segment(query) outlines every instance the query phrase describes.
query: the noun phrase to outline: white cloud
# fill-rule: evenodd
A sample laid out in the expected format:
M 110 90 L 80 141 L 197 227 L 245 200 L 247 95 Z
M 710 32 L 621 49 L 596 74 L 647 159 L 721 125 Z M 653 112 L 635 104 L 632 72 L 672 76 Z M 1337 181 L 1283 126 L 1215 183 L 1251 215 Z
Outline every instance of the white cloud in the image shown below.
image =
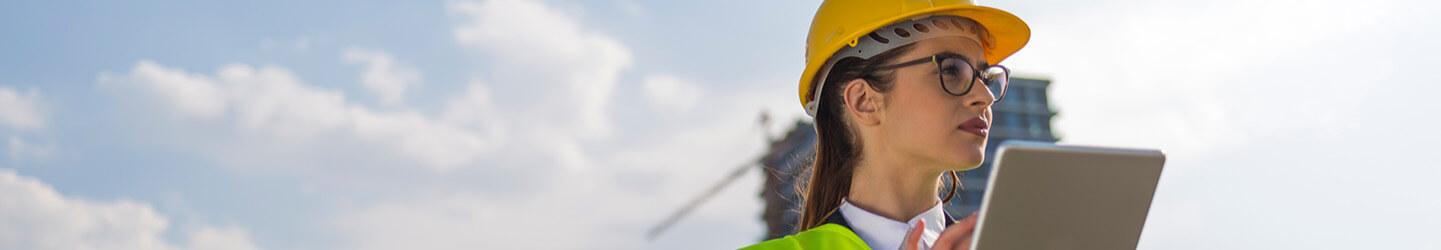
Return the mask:
M 342 248 L 352 249 L 608 249 L 615 248 L 613 244 L 627 244 L 602 231 L 592 231 L 592 225 L 569 223 L 565 221 L 590 221 L 585 216 L 592 213 L 579 210 L 562 213 L 560 209 L 528 206 L 519 206 L 514 202 L 489 202 L 485 199 L 474 197 L 423 197 L 412 201 L 381 204 L 360 209 L 337 217 L 333 226 L 353 240 Z
M 27 158 L 46 158 L 54 152 L 54 145 L 46 143 L 37 143 L 38 138 L 34 135 L 49 127 L 48 115 L 41 93 L 36 89 L 31 89 L 27 91 L 20 91 L 8 86 L 0 85 L 0 138 L 8 137 L 0 148 L 6 149 L 5 155 L 11 164 L 18 163 Z
M 178 147 L 220 157 L 234 165 L 251 166 L 338 165 L 330 161 L 336 154 L 362 165 L 418 165 L 441 171 L 486 165 L 543 164 L 581 170 L 591 158 L 583 140 L 601 138 L 610 132 L 609 102 L 621 71 L 630 66 L 630 52 L 616 40 L 581 28 L 574 19 L 537 2 L 491 1 L 482 3 L 460 2 L 449 5 L 450 11 L 468 20 L 454 30 L 458 42 L 471 48 L 499 55 L 494 71 L 478 78 L 466 91 L 447 101 L 438 114 L 424 114 L 400 103 L 406 90 L 420 80 L 420 73 L 400 64 L 383 52 L 354 49 L 345 52 L 344 61 L 365 65 L 362 85 L 378 95 L 384 104 L 394 106 L 384 111 L 353 102 L 342 91 L 319 88 L 303 82 L 288 70 L 277 66 L 226 65 L 213 74 L 196 74 L 143 59 L 127 74 L 102 74 L 99 85 L 124 92 L 117 95 L 137 103 L 154 102 L 137 113 L 177 114 L 174 125 L 191 129 L 195 139 L 180 139 Z M 513 165 L 494 168 L 520 168 Z
M 361 77 L 361 84 L 368 90 L 380 98 L 381 103 L 388 105 L 395 105 L 403 101 L 407 90 L 419 84 L 422 80 L 422 76 L 415 70 L 396 61 L 390 54 L 380 51 L 352 48 L 346 50 L 343 57 L 347 63 L 362 65 L 363 69 Z
M 137 63 L 128 79 L 117 79 L 107 74 L 103 74 L 99 77 L 102 85 L 117 81 L 122 81 L 137 85 L 143 93 L 155 98 L 159 105 L 174 108 L 177 114 L 184 116 L 211 119 L 224 115 L 228 98 L 215 80 L 203 75 L 194 75 L 181 71 L 168 69 L 152 61 L 142 60 Z
M 23 92 L 7 86 L 0 85 L 0 125 L 12 128 L 18 130 L 31 130 L 43 128 L 47 126 L 46 115 L 42 109 L 41 97 L 38 90 L 32 89 Z
M 1441 174 L 1423 157 L 1439 137 L 1422 129 L 1441 125 L 1441 120 L 1422 114 L 1441 112 L 1441 104 L 1423 101 L 1438 90 L 1436 74 L 1419 73 L 1436 64 L 1434 45 L 1441 33 L 1425 28 L 1441 24 L 1422 11 L 1435 3 L 1384 1 L 1355 4 L 1343 1 L 1111 1 L 1077 3 L 1063 1 L 1008 2 L 1024 7 L 1001 7 L 1026 17 L 1035 30 L 1032 44 L 1007 63 L 1011 68 L 1054 75 L 1053 100 L 1061 115 L 1056 125 L 1068 143 L 1162 148 L 1170 155 L 1139 248 L 1146 249 L 1427 249 L 1441 246 L 1441 241 L 1419 233 L 1441 226 L 1440 202 L 1427 198 L 1441 188 L 1433 179 Z
M 149 204 L 127 200 L 100 202 L 67 197 L 57 192 L 54 188 L 31 177 L 21 176 L 9 169 L 0 169 L 0 220 L 6 223 L 0 223 L 0 249 L 69 250 L 100 249 L 132 249 L 161 250 L 178 248 L 165 239 L 164 235 L 169 225 L 168 219 L 156 212 Z M 218 229 L 203 227 L 191 234 L 191 249 L 257 249 L 241 228 Z
M 473 2 L 454 2 L 446 8 L 463 20 L 453 31 L 458 42 L 467 47 L 496 56 L 506 64 L 497 64 L 491 73 L 500 82 L 511 84 L 508 93 L 533 99 L 522 105 L 531 109 L 522 113 L 544 116 L 546 120 L 563 119 L 566 124 L 577 124 L 571 129 L 587 137 L 601 136 L 610 133 L 610 122 L 607 113 L 612 95 L 622 71 L 631 66 L 632 56 L 628 48 L 615 39 L 582 26 L 576 18 L 577 13 L 566 13 L 537 1 L 503 0 Z
M 653 109 L 671 112 L 683 112 L 691 110 L 700 100 L 703 93 L 699 86 L 669 75 L 652 75 L 646 77 L 643 81 L 644 93 Z
M 223 66 L 214 76 L 194 74 L 142 60 L 128 75 L 100 77 L 102 85 L 149 94 L 130 97 L 134 100 L 143 100 L 152 97 L 169 100 L 160 110 L 178 111 L 193 119 L 182 123 L 206 124 L 216 121 L 228 121 L 234 124 L 231 131 L 219 130 L 230 135 L 231 142 L 195 141 L 197 147 L 225 147 L 207 149 L 238 154 L 231 156 L 238 159 L 253 159 L 260 155 L 285 156 L 280 158 L 315 158 L 304 154 L 338 148 L 336 140 L 372 146 L 390 156 L 409 160 L 436 170 L 447 170 L 474 163 L 478 156 L 493 145 L 487 140 L 499 132 L 483 125 L 452 124 L 410 111 L 380 112 L 348 102 L 342 92 L 317 88 L 301 82 L 289 71 L 278 67 L 256 67 L 240 64 Z M 176 91 L 176 89 L 204 90 L 200 91 Z M 206 127 L 200 129 L 213 130 L 217 127 Z M 325 161 L 316 159 L 315 165 Z M 202 134 L 217 134 L 213 131 Z
M 1359 58 L 1377 56 L 1347 49 L 1337 42 L 1371 32 L 1375 21 L 1384 19 L 1390 4 L 1383 2 L 1360 5 L 1321 1 L 1301 2 L 1290 1 L 1166 2 L 1105 1 L 1066 11 L 1066 15 L 1053 15 L 1030 19 L 1035 36 L 1029 46 L 1006 64 L 1024 71 L 1054 74 L 1053 101 L 1061 110 L 1057 125 L 1068 141 L 1163 148 L 1183 154 L 1209 154 L 1254 143 L 1252 138 L 1288 128 L 1273 125 L 1271 113 L 1254 111 L 1271 107 L 1326 106 L 1326 99 L 1318 96 L 1368 96 L 1367 88 L 1349 89 L 1352 79 L 1314 73 L 1326 67 L 1345 68 Z M 1323 123 L 1330 113 L 1345 110 L 1327 109 L 1315 115 L 1294 118 Z M 1354 59 L 1326 60 L 1340 55 Z M 1305 65 L 1318 68 L 1300 69 L 1292 65 Z M 1236 125 L 1253 125 L 1243 129 Z
M 461 124 L 467 126 L 502 125 L 499 121 L 503 118 L 499 115 L 491 96 L 491 92 L 484 83 L 478 81 L 470 84 L 462 96 L 448 101 L 442 114 L 440 119 L 446 123 Z M 500 135 L 497 131 L 490 134 Z M 492 126 L 488 129 L 500 129 Z
M 590 157 L 586 163 L 593 168 L 548 172 L 546 185 L 533 187 L 522 195 L 488 195 L 469 190 L 436 190 L 410 194 L 405 198 L 364 205 L 331 218 L 329 226 L 349 240 L 338 248 L 351 249 L 643 249 L 732 248 L 752 243 L 761 234 L 762 226 L 754 219 L 759 210 L 755 190 L 750 188 L 759 185 L 760 173 L 752 172 L 673 227 L 655 242 L 646 241 L 644 232 L 738 164 L 744 164 L 762 142 L 760 135 L 743 123 L 712 122 L 708 125 L 680 130 L 653 131 L 653 137 L 640 138 L 642 146 L 614 148 L 614 153 Z M 752 117 L 751 112 L 729 110 L 716 113 L 715 121 Z
M 541 168 L 544 174 L 539 176 L 509 175 L 503 177 L 514 181 L 539 184 L 525 186 L 527 190 L 500 194 L 474 189 L 429 189 L 406 193 L 405 197 L 362 204 L 337 213 L 327 224 L 346 241 L 336 248 L 351 249 L 680 249 L 699 246 L 730 248 L 751 244 L 761 233 L 761 225 L 753 218 L 759 209 L 754 188 L 760 178 L 743 178 L 653 243 L 644 239 L 645 231 L 738 164 L 743 164 L 758 153 L 763 137 L 750 122 L 756 114 L 748 105 L 694 106 L 697 111 L 707 114 L 678 127 L 650 124 L 624 129 L 644 136 L 586 144 L 547 129 L 516 122 L 507 135 L 510 142 L 531 142 L 507 144 L 506 148 L 519 147 L 516 151 L 494 154 L 484 158 L 494 168 Z M 465 124 L 505 117 L 489 116 L 496 107 L 487 84 L 472 83 L 466 94 L 449 102 L 440 119 L 450 123 Z M 793 107 L 787 92 L 757 91 L 725 94 L 724 99 L 770 107 Z M 644 97 L 640 92 L 628 97 Z M 748 177 L 760 177 L 753 172 Z
M 260 249 L 250 239 L 248 232 L 241 228 L 233 227 L 227 227 L 223 228 L 215 227 L 203 227 L 190 234 L 187 249 L 194 250 L 251 250 Z
M 151 89 L 162 85 L 145 82 L 167 75 L 182 75 L 185 83 L 216 89 L 221 100 L 216 115 L 187 115 L 161 128 L 158 137 L 182 141 L 176 147 L 242 167 L 299 166 L 280 170 L 301 172 L 305 180 L 383 178 L 383 184 L 365 183 L 366 191 L 331 189 L 339 197 L 366 197 L 344 202 L 352 205 L 335 212 L 330 221 L 344 249 L 455 248 L 683 249 L 697 246 L 738 247 L 752 242 L 761 235 L 754 187 L 759 178 L 744 178 L 655 242 L 645 242 L 643 233 L 706 186 L 759 153 L 764 138 L 752 122 L 759 107 L 798 112 L 788 91 L 765 89 L 741 93 L 702 93 L 702 88 L 684 80 L 662 75 L 651 76 L 635 93 L 613 93 L 632 61 L 628 48 L 615 39 L 582 25 L 577 16 L 543 2 L 499 1 L 451 3 L 448 10 L 461 20 L 453 31 L 459 44 L 487 55 L 487 67 L 462 91 L 441 102 L 439 113 L 416 112 L 403 103 L 382 111 L 351 101 L 352 96 L 303 82 L 282 67 L 231 64 L 210 75 L 144 61 L 128 73 L 101 78 L 103 85 L 146 95 L 120 95 L 125 100 L 168 99 L 168 92 Z M 649 96 L 674 108 L 694 111 L 684 123 L 659 124 L 645 119 L 612 129 L 611 98 L 645 104 Z M 138 114 L 157 113 L 207 114 L 208 109 L 163 105 L 143 107 Z M 479 173 L 479 179 L 463 189 L 429 183 Z M 697 105 L 699 97 L 713 97 L 752 105 Z M 355 165 L 367 164 L 390 169 L 386 176 L 372 176 Z M 414 164 L 442 171 L 407 180 Z M 627 134 L 625 138 L 605 137 L 614 130 Z M 314 185 L 324 193 L 326 183 Z

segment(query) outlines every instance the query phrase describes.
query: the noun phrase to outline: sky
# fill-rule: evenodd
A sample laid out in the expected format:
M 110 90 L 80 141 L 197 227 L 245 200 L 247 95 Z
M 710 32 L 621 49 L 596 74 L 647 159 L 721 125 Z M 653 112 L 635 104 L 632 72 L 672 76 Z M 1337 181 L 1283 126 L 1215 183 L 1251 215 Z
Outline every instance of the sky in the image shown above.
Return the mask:
M 764 152 L 765 140 L 805 117 L 793 94 L 803 63 L 805 33 L 819 1 L 481 0 L 457 1 L 55 1 L 5 0 L 0 7 L 0 135 L 0 249 L 731 249 L 753 243 L 762 236 L 760 172 L 752 171 L 652 241 L 644 233 L 732 169 Z M 1169 156 L 1138 248 L 1152 249 L 1441 249 L 1441 238 L 1432 236 L 1441 225 L 1441 168 L 1433 161 L 1441 115 L 1441 77 L 1429 66 L 1441 64 L 1441 18 L 1433 17 L 1441 4 L 1419 1 L 1300 1 L 1047 0 L 979 2 L 1016 13 L 1033 27 L 1031 44 L 1003 63 L 1023 76 L 1050 78 L 1055 130 L 1064 144 L 1159 148 Z M 770 126 L 756 123 L 762 111 L 776 118 Z

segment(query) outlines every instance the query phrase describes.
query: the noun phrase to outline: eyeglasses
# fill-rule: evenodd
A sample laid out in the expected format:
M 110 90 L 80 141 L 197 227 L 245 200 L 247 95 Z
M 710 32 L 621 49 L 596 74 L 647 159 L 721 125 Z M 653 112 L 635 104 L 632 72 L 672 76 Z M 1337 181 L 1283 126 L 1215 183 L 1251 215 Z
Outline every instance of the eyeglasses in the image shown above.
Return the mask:
M 993 102 L 999 102 L 1005 96 L 1009 80 L 1009 69 L 1000 65 L 982 65 L 982 69 L 978 69 L 970 64 L 968 58 L 962 55 L 951 53 L 942 53 L 928 57 L 891 65 L 879 66 L 874 69 L 879 70 L 891 70 L 931 62 L 937 67 L 937 73 L 939 82 L 944 91 L 953 96 L 963 96 L 969 92 L 977 79 L 982 81 L 993 98 Z

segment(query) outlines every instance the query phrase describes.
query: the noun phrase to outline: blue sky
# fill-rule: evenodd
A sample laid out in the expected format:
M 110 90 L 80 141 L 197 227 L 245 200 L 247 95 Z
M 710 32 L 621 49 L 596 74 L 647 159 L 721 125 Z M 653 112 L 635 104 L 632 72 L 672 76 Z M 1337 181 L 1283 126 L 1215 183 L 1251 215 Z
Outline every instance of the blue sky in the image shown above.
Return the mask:
M 538 1 L 482 0 L 439 2 L 347 1 L 184 2 L 180 1 L 5 1 L 0 7 L 0 121 L 0 249 L 519 249 L 726 249 L 751 243 L 764 231 L 759 215 L 759 172 L 744 178 L 653 242 L 643 232 L 729 170 L 763 150 L 764 133 L 779 133 L 784 127 L 755 125 L 758 112 L 769 111 L 784 122 L 804 117 L 794 98 L 806 27 L 819 1 Z M 1061 113 L 1054 124 L 1064 143 L 1159 148 L 1171 155 L 1140 247 L 1146 249 L 1441 248 L 1430 232 L 1441 226 L 1440 170 L 1429 160 L 1441 105 L 1431 100 L 1441 80 L 1428 66 L 1440 65 L 1441 21 L 1429 15 L 1437 4 L 1418 1 L 1110 1 L 984 1 L 1025 18 L 1035 31 L 1031 45 L 1004 63 L 1022 74 L 1053 78 L 1052 102 Z

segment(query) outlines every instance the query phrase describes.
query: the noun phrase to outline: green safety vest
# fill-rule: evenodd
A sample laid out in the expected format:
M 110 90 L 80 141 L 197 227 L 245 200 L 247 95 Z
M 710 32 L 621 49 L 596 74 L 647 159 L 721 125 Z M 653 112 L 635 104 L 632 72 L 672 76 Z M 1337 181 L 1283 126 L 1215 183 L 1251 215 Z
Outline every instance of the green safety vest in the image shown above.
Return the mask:
M 742 248 L 744 250 L 780 250 L 813 249 L 858 250 L 867 250 L 871 248 L 857 235 L 847 227 L 833 223 L 829 223 L 814 228 L 781 238 L 773 239 L 753 245 Z
M 870 250 L 869 245 L 850 229 L 850 223 L 839 213 L 835 213 L 826 218 L 827 223 L 817 227 L 781 238 L 773 239 L 743 248 L 743 250 L 783 250 L 806 249 L 827 249 L 850 250 Z M 955 222 L 950 215 L 946 214 L 945 225 L 950 226 Z

